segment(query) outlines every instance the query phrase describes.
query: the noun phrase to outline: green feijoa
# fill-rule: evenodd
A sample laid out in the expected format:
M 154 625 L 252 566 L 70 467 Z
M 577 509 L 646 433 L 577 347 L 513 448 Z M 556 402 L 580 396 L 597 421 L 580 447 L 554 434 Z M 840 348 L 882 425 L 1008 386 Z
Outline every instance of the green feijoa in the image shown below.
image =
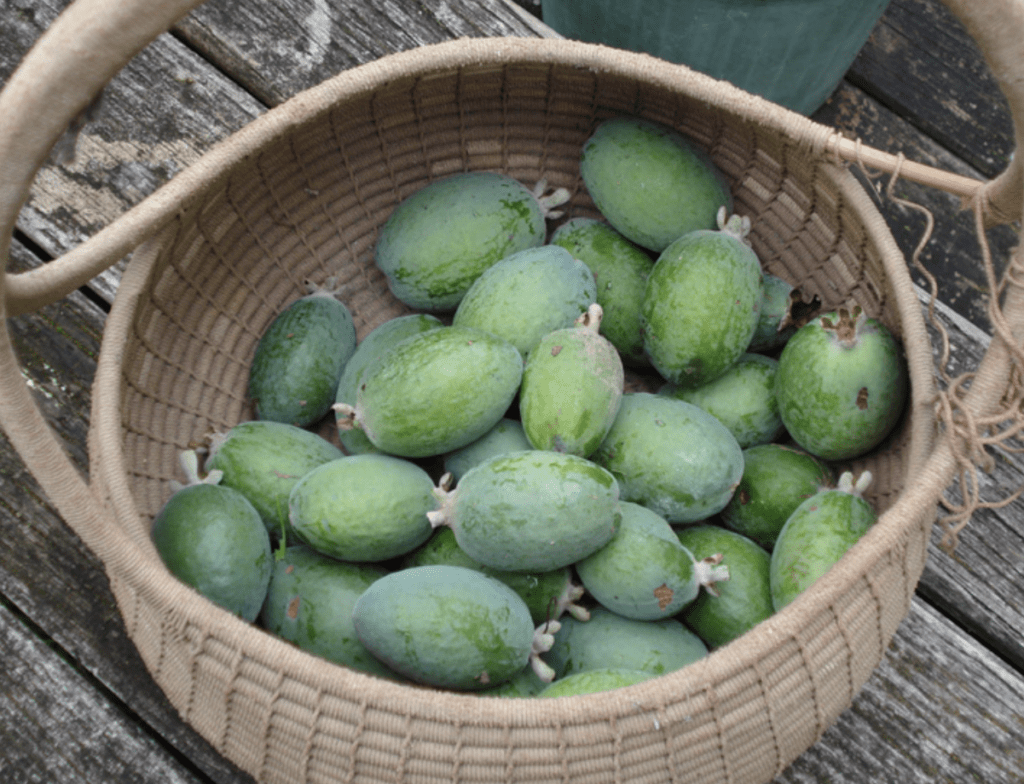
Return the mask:
M 373 360 L 407 337 L 439 327 L 444 325 L 437 317 L 427 314 L 411 314 L 393 318 L 377 326 L 357 345 L 355 351 L 346 364 L 338 384 L 335 402 L 355 406 L 358 387 L 366 366 Z M 345 452 L 350 455 L 379 451 L 359 428 L 339 428 L 339 439 Z
M 573 618 L 564 619 L 554 637 L 554 642 L 544 659 L 559 678 L 585 671 L 609 668 L 634 670 L 659 675 L 679 669 L 706 656 L 709 651 L 704 642 L 678 620 L 673 618 L 651 621 L 628 619 L 602 607 L 592 609 L 590 620 L 582 622 Z
M 787 343 L 780 356 L 776 384 L 776 393 L 781 417 L 791 437 L 803 449 L 826 460 L 848 460 L 862 455 L 876 446 L 892 431 L 901 416 L 909 389 L 909 376 L 899 345 L 890 331 L 879 320 L 868 318 L 859 306 L 850 311 L 843 309 L 822 315 L 804 325 Z
M 346 563 L 324 555 L 307 545 L 292 545 L 276 560 L 267 595 L 260 617 L 261 624 L 269 631 L 307 651 L 337 663 L 362 671 L 389 678 L 399 677 L 372 655 L 358 639 L 352 620 L 352 611 L 358 597 L 376 581 L 388 573 L 386 569 L 374 565 Z
M 442 455 L 473 442 L 489 431 L 506 413 L 519 388 L 523 366 L 521 355 L 511 343 L 483 330 L 452 325 L 407 337 L 365 367 L 355 406 L 335 403 L 339 427 L 359 427 L 373 444 L 383 452 L 409 458 Z
M 806 499 L 824 489 L 833 486 L 835 478 L 831 469 L 821 460 L 801 450 L 783 444 L 762 444 L 743 451 L 744 468 L 743 474 L 735 493 L 720 514 L 722 522 L 729 528 L 752 539 L 770 552 L 781 529 L 792 512 Z
M 202 480 L 198 474 L 198 457 L 190 450 L 181 456 L 189 483 L 175 490 L 155 517 L 151 533 L 155 548 L 169 571 L 208 599 L 250 622 L 255 620 L 265 599 L 273 567 L 270 538 L 258 511 L 239 491 L 218 485 L 220 471 L 212 471 Z
M 864 471 L 854 483 L 852 472 L 844 472 L 836 488 L 823 490 L 805 501 L 793 512 L 782 529 L 772 551 L 770 566 L 770 582 L 773 605 L 776 611 L 781 610 L 831 569 L 850 548 L 867 532 L 878 517 L 871 505 L 860 496 L 872 479 L 870 472 Z
M 576 258 L 586 264 L 593 274 L 596 282 L 596 302 L 603 308 L 604 314 L 600 331 L 619 351 L 625 363 L 631 366 L 643 367 L 649 364 L 644 352 L 640 320 L 641 305 L 647 278 L 653 266 L 653 259 L 643 250 L 631 242 L 605 222 L 592 218 L 578 217 L 565 222 L 553 232 L 549 243 L 564 247 Z
M 521 421 L 504 416 L 492 429 L 475 441 L 444 456 L 443 463 L 445 471 L 450 473 L 456 482 L 470 469 L 490 457 L 511 452 L 526 450 L 533 448 L 526 436 Z
M 804 324 L 813 311 L 819 307 L 819 299 L 815 296 L 811 302 L 805 302 L 800 291 L 786 280 L 772 274 L 764 272 L 764 293 L 757 326 L 747 350 L 754 353 L 771 353 L 781 349 L 798 328 Z
M 586 591 L 604 607 L 624 617 L 639 620 L 657 620 L 675 615 L 696 598 L 703 585 L 711 590 L 714 583 L 729 579 L 729 567 L 720 564 L 721 555 L 698 562 L 689 550 L 682 545 L 669 523 L 662 517 L 648 508 L 629 502 L 622 502 L 620 523 L 612 539 L 599 550 L 576 563 L 576 570 Z
M 221 485 L 234 488 L 246 496 L 259 513 L 272 537 L 286 538 L 288 530 L 288 501 L 290 492 L 295 483 L 315 467 L 343 456 L 342 451 L 316 433 L 290 424 L 264 420 L 240 422 L 225 433 L 216 433 L 210 439 L 210 450 L 205 463 L 206 470 L 222 471 Z
M 426 514 L 437 506 L 433 493 L 433 481 L 424 470 L 412 462 L 386 454 L 371 453 L 343 457 L 322 465 L 306 474 L 291 490 L 289 505 L 291 527 L 301 539 L 323 553 L 342 560 L 354 562 L 379 562 L 409 553 L 428 539 L 432 530 Z
M 719 555 L 729 568 L 730 580 L 716 584 L 717 593 L 703 592 L 685 609 L 680 617 L 688 627 L 710 646 L 720 647 L 738 637 L 774 612 L 769 577 L 770 553 L 752 540 L 737 533 L 715 525 L 696 525 L 677 529 L 678 540 L 698 559 Z
M 590 459 L 608 470 L 618 481 L 623 500 L 647 506 L 673 524 L 700 521 L 718 512 L 727 504 L 742 476 L 743 466 L 742 450 L 729 430 L 715 418 L 695 405 L 666 396 L 642 392 L 632 392 L 623 395 L 618 415 L 604 440 Z
M 753 353 L 745 353 L 727 370 L 715 379 L 695 388 L 681 387 L 671 383 L 664 385 L 658 392 L 694 404 L 706 411 L 725 425 L 743 449 L 777 440 L 785 432 L 775 397 L 774 383 L 778 362 L 775 358 Z
M 316 289 L 310 294 L 294 301 L 273 319 L 260 338 L 250 365 L 248 395 L 253 400 L 257 418 L 304 426 L 314 423 L 326 414 L 335 400 L 338 383 L 346 363 L 355 350 L 356 334 L 350 310 L 327 289 Z
M 503 571 L 544 572 L 568 566 L 598 550 L 612 538 L 620 517 L 618 483 L 608 471 L 583 458 L 574 455 L 538 450 L 530 450 L 492 457 L 466 473 L 454 490 L 449 491 L 444 477 L 436 492 L 441 504 L 440 509 L 428 515 L 433 526 L 448 525 L 453 529 L 459 546 L 473 559 L 489 567 Z
M 573 582 L 573 575 L 570 566 L 546 572 L 514 572 L 492 569 L 472 559 L 460 548 L 450 527 L 439 527 L 428 541 L 404 558 L 402 562 L 404 567 L 445 564 L 475 569 L 503 582 L 517 592 L 529 607 L 534 622 L 539 625 L 550 620 L 558 620 L 566 611 L 577 618 L 588 618 L 588 611 L 576 603 L 583 595 L 583 588 Z
M 700 230 L 681 236 L 661 253 L 647 281 L 641 311 L 645 351 L 653 366 L 666 380 L 684 387 L 697 387 L 714 379 L 731 367 L 747 349 L 757 325 L 763 297 L 762 271 L 759 260 L 745 239 L 749 229 L 749 220 L 735 216 L 726 220 L 723 212 L 720 216 L 720 230 Z
M 664 125 L 636 117 L 617 117 L 601 123 L 582 147 L 580 162 L 580 170 L 583 181 L 595 204 L 606 220 L 622 234 L 638 245 L 659 252 L 683 234 L 696 230 L 713 228 L 719 208 L 731 209 L 732 199 L 725 178 L 707 154 L 688 137 Z
M 624 369 L 619 353 L 609 341 L 599 334 L 603 313 L 601 306 L 594 303 L 577 321 L 575 326 L 550 332 L 541 339 L 527 359 L 520 390 L 519 409 L 523 428 L 530 443 L 536 449 L 564 452 L 587 457 L 598 447 L 610 428 L 618 411 L 624 388 Z
M 394 209 L 380 231 L 375 249 L 375 262 L 384 274 L 393 293 L 399 300 L 416 309 L 434 311 L 453 311 L 477 277 L 499 260 L 516 252 L 543 244 L 546 234 L 545 206 L 532 191 L 511 177 L 495 172 L 463 172 L 432 182 L 409 195 Z
M 545 245 L 518 252 L 499 261 L 485 271 L 472 285 L 460 303 L 453 318 L 453 325 L 483 329 L 514 344 L 525 360 L 540 339 L 549 331 L 571 326 L 596 298 L 596 284 L 590 269 L 561 246 Z
M 460 690 L 475 690 L 498 685 L 516 676 L 534 659 L 535 629 L 528 609 L 522 599 L 508 586 L 477 571 L 455 566 L 439 565 L 415 567 L 394 572 L 376 581 L 357 599 L 353 612 L 353 622 L 360 640 L 375 656 L 394 670 L 416 682 L 438 687 Z
M 538 698 L 550 698 L 566 696 L 575 696 L 604 691 L 627 686 L 655 677 L 651 673 L 621 669 L 607 668 L 598 670 L 590 670 L 574 674 L 558 680 L 550 684 L 537 695 Z

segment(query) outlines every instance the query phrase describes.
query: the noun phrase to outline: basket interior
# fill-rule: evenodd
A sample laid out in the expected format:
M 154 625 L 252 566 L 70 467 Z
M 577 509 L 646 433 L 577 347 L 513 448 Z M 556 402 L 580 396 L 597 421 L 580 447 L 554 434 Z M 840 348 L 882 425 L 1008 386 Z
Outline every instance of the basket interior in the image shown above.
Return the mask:
M 254 155 L 247 156 L 182 211 L 157 254 L 124 351 L 121 416 L 127 481 L 140 513 L 138 536 L 169 495 L 169 480 L 180 479 L 178 453 L 253 415 L 245 395 L 249 362 L 262 331 L 282 308 L 304 292 L 303 283 L 335 277 L 346 287 L 342 297 L 353 313 L 359 337 L 389 318 L 409 311 L 391 295 L 372 258 L 378 229 L 401 199 L 433 180 L 464 170 L 504 171 L 530 186 L 542 179 L 573 194 L 565 217 L 598 215 L 579 178 L 580 147 L 602 119 L 627 113 L 677 127 L 706 149 L 731 182 L 736 212 L 752 217 L 751 242 L 767 270 L 790 281 L 828 308 L 856 303 L 901 336 L 901 319 L 886 262 L 902 267 L 865 224 L 865 200 L 851 199 L 854 177 L 830 160 L 810 154 L 806 145 L 669 87 L 582 67 L 539 63 L 526 65 L 476 65 L 393 80 L 319 110 Z M 903 486 L 906 436 L 901 434 L 860 464 L 875 472 L 871 500 L 884 510 Z

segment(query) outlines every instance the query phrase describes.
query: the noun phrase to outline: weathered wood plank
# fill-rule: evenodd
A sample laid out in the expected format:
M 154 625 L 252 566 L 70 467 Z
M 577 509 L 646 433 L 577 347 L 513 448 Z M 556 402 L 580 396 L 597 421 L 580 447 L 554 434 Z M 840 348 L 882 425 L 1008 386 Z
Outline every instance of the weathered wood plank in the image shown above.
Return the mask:
M 0 656 L 5 664 L 0 670 L 0 779 L 8 784 L 19 784 L 59 782 L 63 784 L 92 784 L 162 782 L 169 784 L 201 784 L 208 779 L 195 775 L 189 763 L 178 759 L 121 708 L 53 650 L 4 605 L 0 603 Z
M 84 128 L 78 140 L 76 160 L 65 165 L 46 165 L 37 177 L 28 203 L 19 217 L 18 228 L 51 257 L 59 255 L 102 228 L 199 157 L 208 148 L 261 113 L 266 108 L 168 33 L 143 50 L 106 88 L 99 117 Z M 13 9 L 0 15 L 0 80 L 5 80 L 37 38 L 67 4 L 66 0 L 13 0 Z M 96 282 L 96 289 L 111 300 L 118 276 L 110 273 Z
M 925 603 L 915 600 L 880 666 L 853 703 L 821 740 L 776 779 L 777 784 L 861 783 L 870 781 L 918 784 L 981 782 L 988 784 L 1020 784 L 1024 779 L 1024 680 L 991 653 L 965 635 Z

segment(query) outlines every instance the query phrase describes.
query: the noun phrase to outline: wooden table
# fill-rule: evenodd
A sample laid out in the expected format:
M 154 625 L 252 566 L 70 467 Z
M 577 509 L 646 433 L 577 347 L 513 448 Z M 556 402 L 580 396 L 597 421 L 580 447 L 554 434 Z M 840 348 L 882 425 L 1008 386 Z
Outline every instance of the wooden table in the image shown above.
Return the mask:
M 198 157 L 210 145 L 298 91 L 344 69 L 400 50 L 461 36 L 552 35 L 535 17 L 536 1 L 483 0 L 212 0 L 139 55 L 108 89 L 102 116 L 83 131 L 76 163 L 44 169 L 21 219 L 10 265 L 15 270 L 38 265 L 78 243 Z M 249 782 L 179 719 L 147 674 L 121 623 L 99 562 L 61 522 L 8 442 L 0 440 L 0 782 Z M 976 515 L 952 557 L 935 544 L 917 595 L 882 664 L 850 710 L 777 781 L 859 784 L 866 782 L 1022 782 L 1024 773 L 1024 501 Z M 882 149 L 974 177 L 989 178 L 1002 169 L 1012 149 L 1012 131 L 1004 104 L 970 40 L 937 0 L 895 0 L 841 87 L 816 118 Z M 118 278 L 115 271 L 57 305 L 8 323 L 24 363 L 26 380 L 76 461 L 84 466 L 89 389 L 103 323 Z M 923 258 L 940 281 L 940 315 L 953 334 L 953 371 L 972 367 L 987 342 L 983 279 L 970 219 L 953 198 L 900 182 L 895 192 L 930 208 L 938 226 Z M 31 43 L 65 5 L 65 0 L 6 0 L 0 15 L 0 78 L 6 78 Z M 899 245 L 909 254 L 923 226 L 920 216 L 878 197 Z M 997 493 L 1022 483 L 1022 460 L 1001 454 L 985 483 Z M 1008 227 L 989 236 L 1000 259 L 1017 239 Z

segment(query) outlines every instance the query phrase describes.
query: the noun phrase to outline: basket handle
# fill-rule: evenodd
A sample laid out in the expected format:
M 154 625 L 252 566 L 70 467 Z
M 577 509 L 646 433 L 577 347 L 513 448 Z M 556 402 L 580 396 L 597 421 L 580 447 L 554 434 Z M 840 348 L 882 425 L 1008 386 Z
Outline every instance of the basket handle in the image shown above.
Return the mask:
M 102 88 L 135 54 L 202 0 L 77 0 L 65 10 L 36 43 L 0 92 L 0 317 L 5 321 L 0 333 L 0 425 L 59 512 L 92 550 L 102 557 L 107 530 L 101 504 L 65 452 L 35 404 L 23 379 L 6 324 L 7 310 L 6 261 L 9 257 L 15 223 L 37 172 L 73 117 L 83 112 Z M 83 273 L 62 262 L 44 267 L 32 277 L 47 286 L 51 279 L 78 280 Z M 107 267 L 124 255 L 117 245 L 94 243 L 95 255 Z M 91 272 L 97 264 L 88 262 L 88 254 L 80 254 L 81 266 Z

